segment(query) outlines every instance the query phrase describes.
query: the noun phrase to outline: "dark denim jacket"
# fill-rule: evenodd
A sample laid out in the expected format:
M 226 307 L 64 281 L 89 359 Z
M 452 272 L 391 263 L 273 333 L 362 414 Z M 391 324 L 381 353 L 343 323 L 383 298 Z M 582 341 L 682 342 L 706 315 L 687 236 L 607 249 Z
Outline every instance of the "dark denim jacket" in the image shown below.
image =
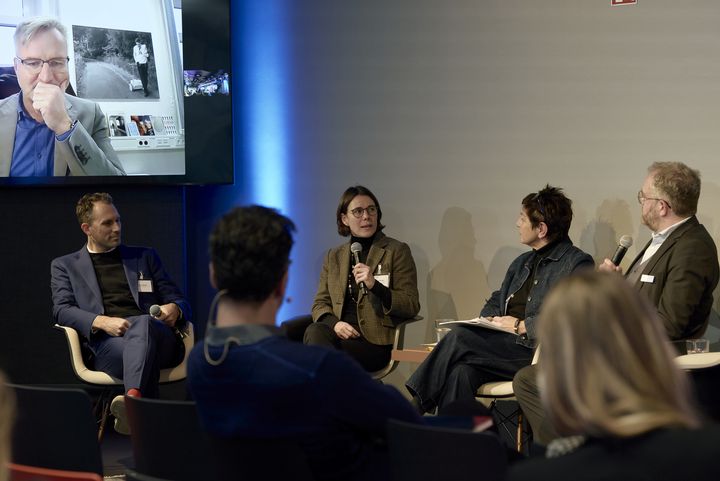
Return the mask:
M 594 262 L 591 256 L 573 245 L 569 238 L 558 242 L 546 257 L 539 262 L 535 278 L 535 284 L 531 288 L 525 311 L 525 327 L 528 333 L 518 337 L 516 342 L 530 348 L 535 347 L 536 327 L 535 322 L 544 298 L 558 280 L 581 268 L 594 268 Z M 534 255 L 534 250 L 521 255 L 512 262 L 507 272 L 500 289 L 492 294 L 481 311 L 480 316 L 501 316 L 506 315 L 507 304 L 512 295 L 521 288 L 531 272 L 531 262 Z

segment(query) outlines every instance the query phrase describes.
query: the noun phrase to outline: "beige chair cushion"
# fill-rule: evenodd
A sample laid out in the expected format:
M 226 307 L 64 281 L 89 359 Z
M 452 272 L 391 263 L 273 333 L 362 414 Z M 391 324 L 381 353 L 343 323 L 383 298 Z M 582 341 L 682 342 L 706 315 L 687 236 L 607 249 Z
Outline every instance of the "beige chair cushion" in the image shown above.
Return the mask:
M 78 333 L 72 328 L 65 326 L 56 325 L 56 327 L 62 329 L 65 333 L 69 345 L 72 365 L 74 371 L 79 378 L 85 382 L 96 385 L 123 385 L 122 380 L 115 378 L 104 372 L 91 370 L 85 365 L 82 355 L 80 339 Z M 186 376 L 186 369 L 187 359 L 194 344 L 194 326 L 188 321 L 187 326 L 188 335 L 183 340 L 185 348 L 185 353 L 184 358 L 178 366 L 171 368 L 160 370 L 160 382 L 163 383 L 183 380 Z

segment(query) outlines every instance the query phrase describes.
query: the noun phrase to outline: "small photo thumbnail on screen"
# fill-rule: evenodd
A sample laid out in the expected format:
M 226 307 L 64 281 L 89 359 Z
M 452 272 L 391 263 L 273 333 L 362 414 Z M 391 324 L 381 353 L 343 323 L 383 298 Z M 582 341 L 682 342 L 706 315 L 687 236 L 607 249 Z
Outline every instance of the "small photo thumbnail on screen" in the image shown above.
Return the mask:
M 135 136 L 154 136 L 155 132 L 152 120 L 150 115 L 131 115 L 131 121 L 129 125 L 129 131 L 130 135 Z
M 109 115 L 108 120 L 110 135 L 112 137 L 128 136 L 125 120 L 123 115 Z
M 184 70 L 184 97 L 199 96 L 228 95 L 230 94 L 229 74 L 223 70 L 212 72 L 201 70 Z

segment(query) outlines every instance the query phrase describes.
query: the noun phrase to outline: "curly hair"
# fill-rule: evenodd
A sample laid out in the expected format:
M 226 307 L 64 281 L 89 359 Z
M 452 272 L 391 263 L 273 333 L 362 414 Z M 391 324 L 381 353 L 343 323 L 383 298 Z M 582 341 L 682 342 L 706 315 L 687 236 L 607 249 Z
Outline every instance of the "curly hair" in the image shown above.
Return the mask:
M 648 173 L 654 177 L 653 185 L 657 192 L 658 196 L 664 197 L 677 216 L 686 217 L 696 214 L 701 187 L 700 172 L 680 162 L 655 162 L 648 169 Z
M 293 242 L 294 223 L 290 219 L 267 207 L 253 205 L 235 208 L 223 216 L 215 225 L 209 239 L 210 253 L 210 260 L 214 270 L 214 278 L 218 289 L 227 291 L 227 295 L 234 300 L 248 302 L 263 302 L 279 284 L 289 265 L 289 257 Z

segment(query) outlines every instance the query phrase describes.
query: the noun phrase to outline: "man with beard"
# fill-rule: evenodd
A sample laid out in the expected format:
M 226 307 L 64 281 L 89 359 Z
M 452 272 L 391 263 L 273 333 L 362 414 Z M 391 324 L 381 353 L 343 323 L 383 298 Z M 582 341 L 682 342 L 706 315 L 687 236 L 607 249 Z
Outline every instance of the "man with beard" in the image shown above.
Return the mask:
M 718 284 L 719 270 L 716 245 L 708 232 L 695 216 L 701 188 L 700 173 L 680 162 L 657 162 L 652 164 L 637 196 L 641 209 L 642 222 L 652 231 L 652 238 L 633 261 L 625 277 L 630 284 L 647 296 L 651 303 L 655 305 L 670 340 L 674 342 L 679 352 L 685 353 L 685 340 L 700 337 L 705 331 L 713 302 L 713 291 Z M 530 366 L 518 371 L 513 381 L 515 395 L 533 430 L 535 441 L 541 444 L 546 444 L 557 436 L 548 421 L 541 405 L 536 377 L 536 366 Z M 598 270 L 623 273 L 620 267 L 605 259 Z
M 82 231 L 87 237 L 87 243 L 78 251 L 53 260 L 51 266 L 51 282 L 54 318 L 57 323 L 75 329 L 86 341 L 94 356 L 94 368 L 123 380 L 126 394 L 134 396 L 158 397 L 159 369 L 175 366 L 181 362 L 184 352 L 180 330 L 191 315 L 190 307 L 180 290 L 167 274 L 154 248 L 121 245 L 121 219 L 110 195 L 106 193 L 85 194 L 76 204 L 76 213 Z M 112 401 L 111 411 L 116 418 L 115 429 L 124 434 L 130 433 L 125 422 L 124 396 L 118 396 Z M 160 313 L 150 317 L 148 313 L 153 304 L 159 305 Z

